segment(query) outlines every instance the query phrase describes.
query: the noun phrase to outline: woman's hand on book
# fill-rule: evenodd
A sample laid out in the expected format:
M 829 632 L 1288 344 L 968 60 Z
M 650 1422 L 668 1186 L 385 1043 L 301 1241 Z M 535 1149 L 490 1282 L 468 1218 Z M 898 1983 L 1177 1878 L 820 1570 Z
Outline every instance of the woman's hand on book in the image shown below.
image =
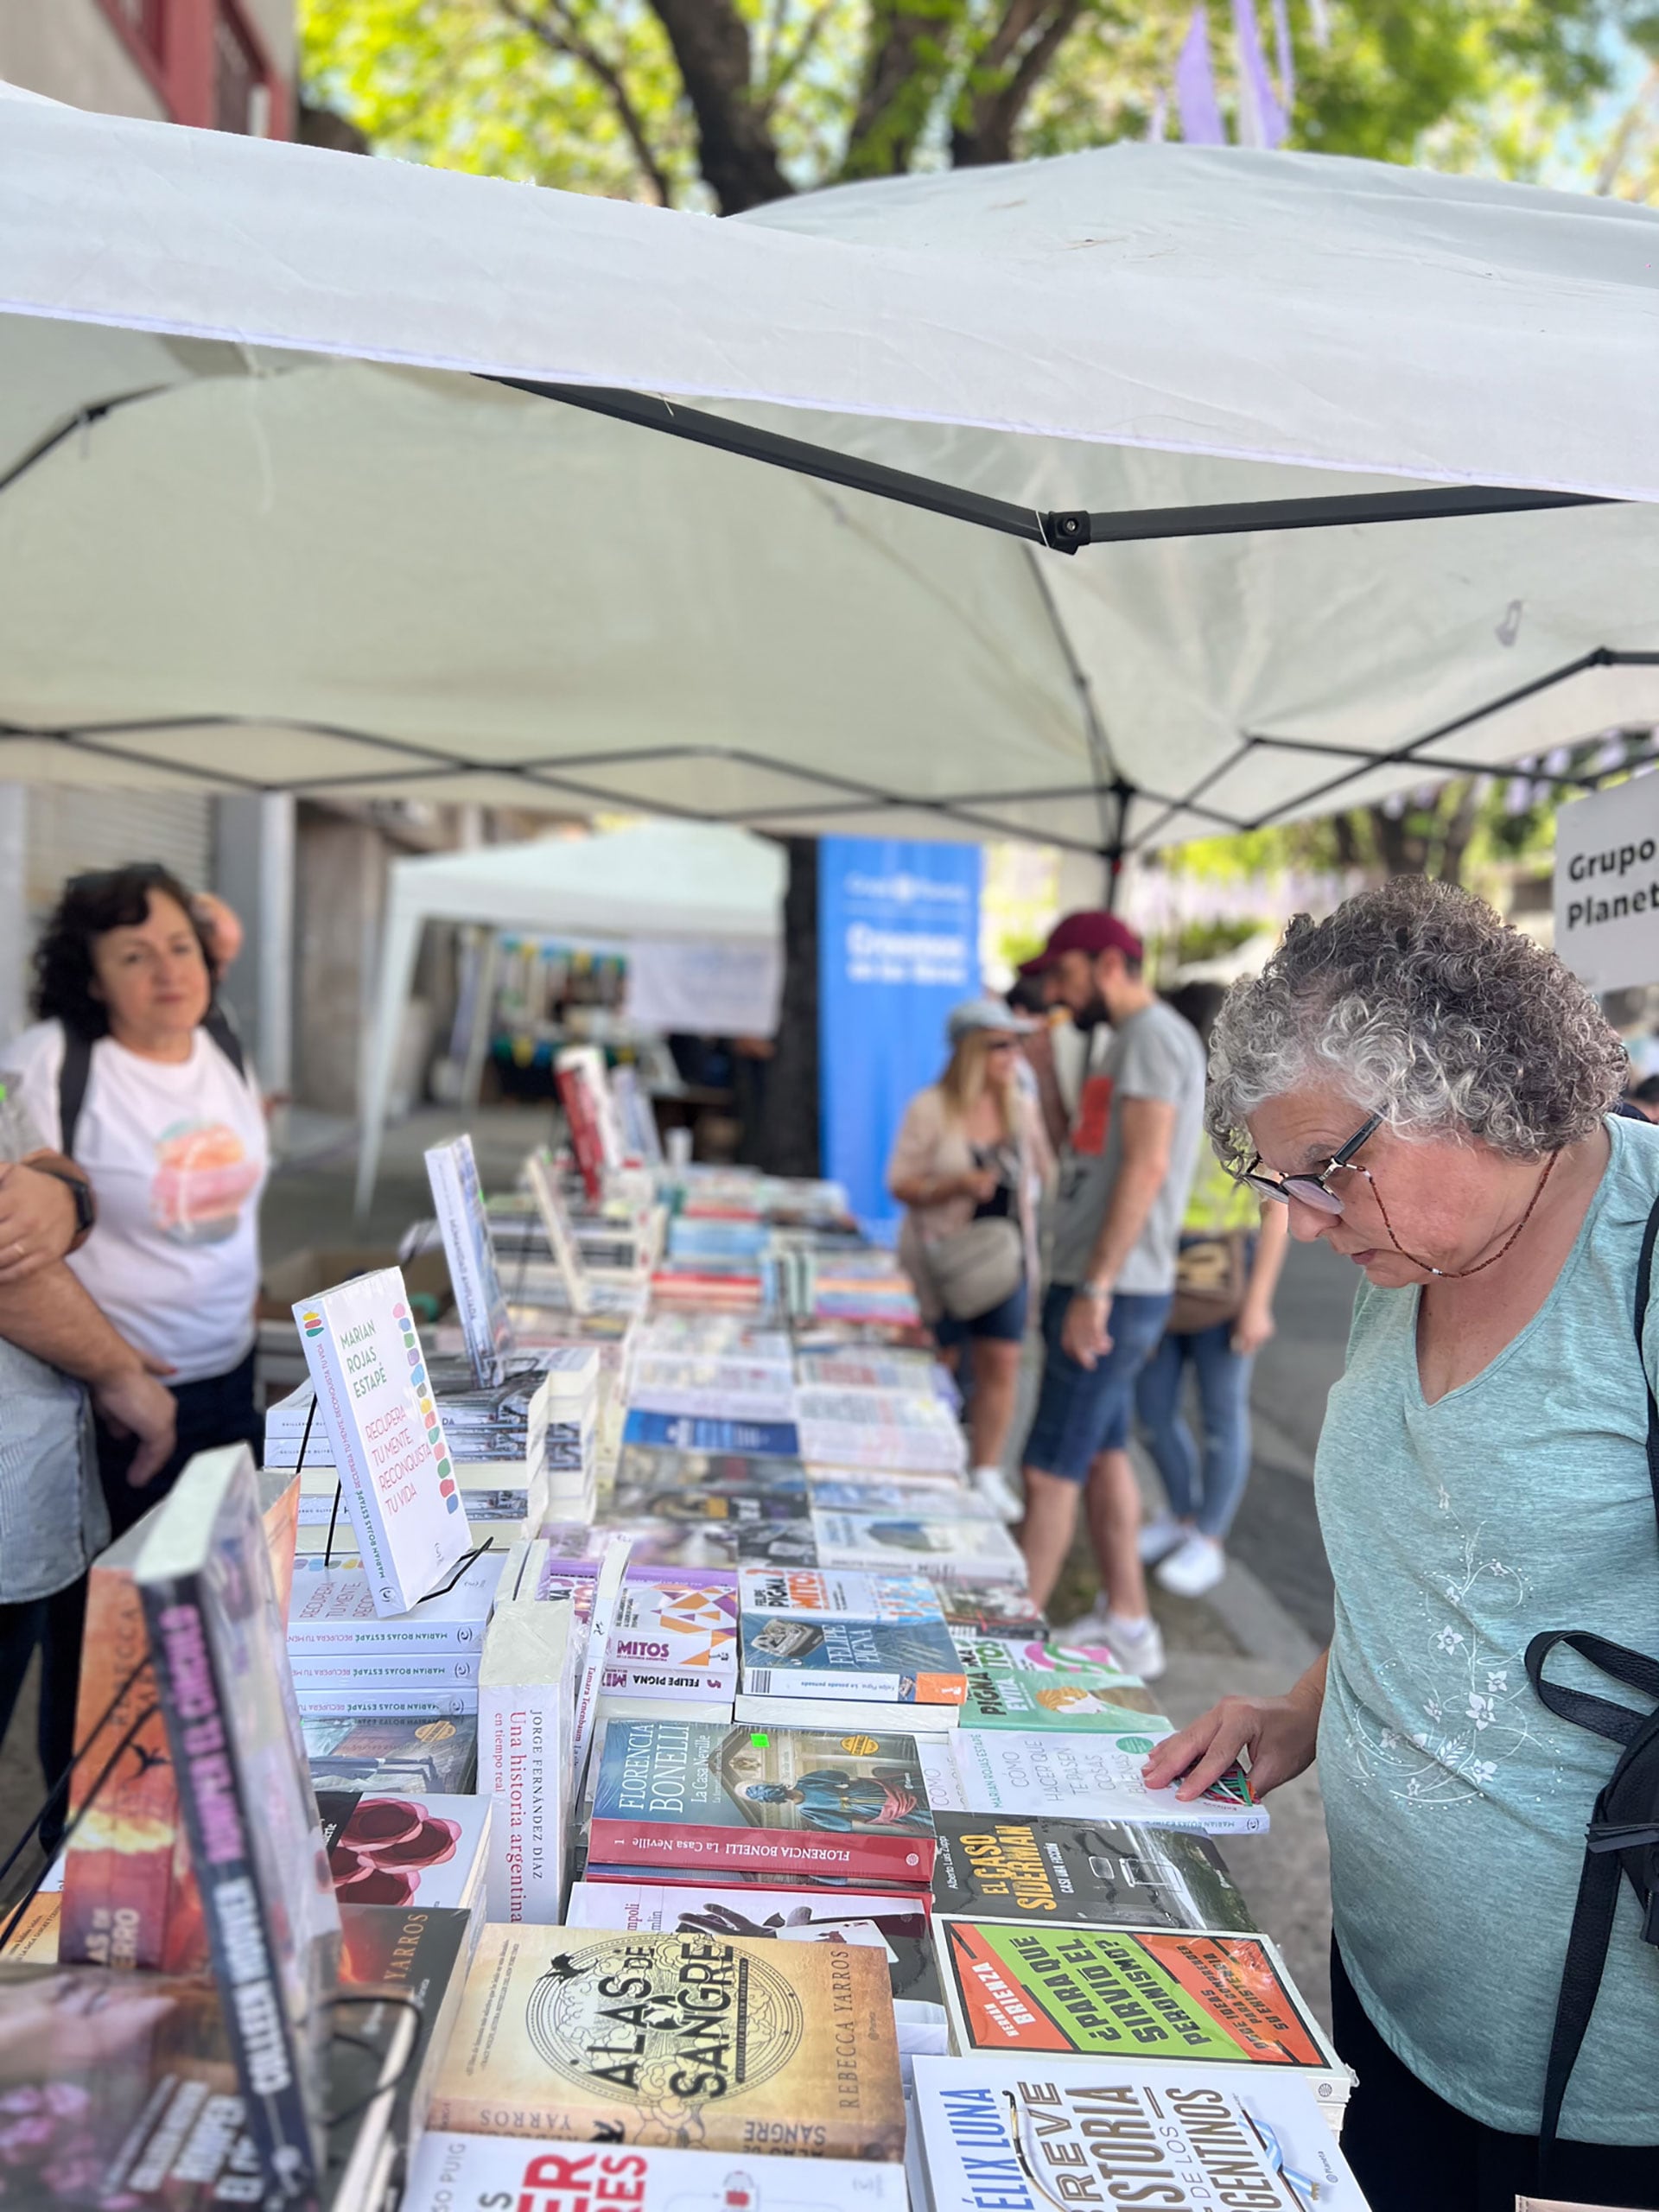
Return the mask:
M 1143 1766 L 1143 1778 L 1150 1788 L 1174 1784 L 1179 1800 L 1195 1800 L 1248 1753 L 1251 1789 L 1258 1798 L 1305 1770 L 1314 1760 L 1327 1657 L 1322 1655 L 1287 1695 L 1274 1698 L 1226 1697 L 1198 1719 L 1159 1744 Z

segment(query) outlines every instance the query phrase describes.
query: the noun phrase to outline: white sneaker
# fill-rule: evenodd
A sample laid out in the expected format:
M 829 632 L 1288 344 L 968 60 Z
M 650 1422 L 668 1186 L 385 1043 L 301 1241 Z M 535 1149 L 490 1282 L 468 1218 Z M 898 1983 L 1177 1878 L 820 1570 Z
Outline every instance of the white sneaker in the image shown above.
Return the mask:
M 1102 1624 L 1104 1640 L 1125 1669 L 1145 1682 L 1157 1679 L 1166 1669 L 1166 1656 L 1162 1637 L 1156 1622 L 1149 1618 L 1140 1624 L 1126 1624 L 1122 1618 L 1108 1612 Z
M 1151 1566 L 1166 1558 L 1183 1543 L 1191 1532 L 1189 1527 L 1167 1512 L 1161 1512 L 1142 1526 L 1138 1537 L 1139 1555 L 1144 1565 Z
M 994 1465 L 984 1465 L 973 1469 L 970 1479 L 972 1488 L 985 1504 L 1002 1522 L 1012 1523 L 1022 1519 L 1025 1509 L 1023 1502 L 1000 1467 Z
M 1224 1576 L 1226 1564 L 1224 1550 L 1219 1541 L 1193 1530 L 1155 1569 L 1155 1580 L 1171 1593 L 1194 1599 L 1214 1588 Z

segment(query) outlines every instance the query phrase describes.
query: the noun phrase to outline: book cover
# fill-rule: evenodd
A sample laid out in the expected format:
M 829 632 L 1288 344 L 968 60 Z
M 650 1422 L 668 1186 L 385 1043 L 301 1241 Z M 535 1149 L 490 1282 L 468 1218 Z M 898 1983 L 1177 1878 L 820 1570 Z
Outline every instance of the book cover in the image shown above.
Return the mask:
M 1203 1835 L 1109 1821 L 1090 1822 L 1032 1815 L 968 1814 L 935 1808 L 938 1850 L 931 1887 L 936 1910 L 961 1916 L 1255 1933 L 1255 1918 L 1211 1840 Z
M 1243 1770 L 1236 1767 L 1195 1801 L 1179 1801 L 1173 1785 L 1150 1789 L 1142 1777 L 1142 1764 L 1161 1734 L 1137 1728 L 1132 1732 L 1038 1732 L 960 1729 L 950 1746 L 963 1790 L 963 1810 L 1003 1813 L 1036 1813 L 1186 1829 L 1212 1834 L 1265 1833 L 1270 1825 L 1268 1811 L 1255 1802 Z
M 834 1512 L 815 1509 L 810 1516 L 821 1566 L 880 1571 L 911 1567 L 933 1579 L 1001 1580 L 1023 1588 L 1026 1574 L 1024 1557 L 1001 1522 Z
M 491 1812 L 491 1799 L 477 1796 L 406 1797 L 321 1792 L 318 1800 L 323 1839 L 339 1904 L 401 1907 L 414 1904 L 470 1911 L 483 1886 Z
M 694 1572 L 714 1567 L 735 1568 L 747 1565 L 780 1567 L 816 1567 L 819 1556 L 811 1522 L 805 1519 L 732 1518 L 671 1521 L 658 1517 L 624 1524 L 632 1544 L 632 1560 L 636 1566 Z
M 456 1569 L 473 1545 L 467 1518 L 399 1269 L 391 1268 L 365 1275 L 293 1307 L 308 1364 L 378 1614 L 405 1613 Z
M 696 2150 L 639 2145 L 576 2148 L 569 2144 L 430 2131 L 416 2148 L 403 2200 L 404 2212 L 481 2212 L 487 2207 L 518 2212 L 602 2212 L 610 2206 L 632 2207 L 632 2212 L 910 2212 L 902 2165 L 828 2158 L 804 2160 L 746 2151 L 723 2158 Z
M 1212 2212 L 1228 2205 L 1268 2212 L 1365 2212 L 1365 2202 L 1338 2147 L 1327 2107 L 1305 2077 L 1216 2067 L 1198 2069 L 1124 2059 L 1048 2062 L 980 2056 L 917 2059 L 914 2107 L 922 2137 L 931 2212 L 988 2212 L 984 2185 L 991 2177 L 1019 2212 L 1077 2212 L 1078 2206 L 1157 2205 L 1164 2212 Z
M 738 1455 L 753 1459 L 775 1458 L 798 1461 L 801 1458 L 798 1432 L 792 1421 L 746 1421 L 630 1409 L 625 1424 L 623 1445 L 674 1449 L 681 1452 Z
M 569 1311 L 579 1317 L 589 1313 L 594 1294 L 586 1263 L 579 1249 L 550 1156 L 544 1148 L 537 1148 L 526 1159 L 524 1173 L 559 1275 Z
M 729 1699 L 735 1690 L 738 1669 L 738 1624 L 736 1594 L 728 1584 L 702 1585 L 690 1580 L 646 1580 L 626 1577 L 613 1616 L 601 1684 L 601 1692 L 664 1696 L 677 1694 L 709 1699 Z
M 406 1613 L 385 1617 L 377 1611 L 368 1578 L 360 1560 L 327 1562 L 321 1554 L 296 1561 L 286 1640 L 291 1658 L 390 1652 L 431 1655 L 478 1650 L 508 1554 L 494 1549 L 482 1554 L 445 1591 L 423 1600 Z
M 476 1720 L 472 1715 L 453 1719 L 366 1719 L 353 1715 L 337 1718 L 302 1716 L 302 1740 L 315 1789 L 340 1794 L 368 1791 L 388 1796 L 460 1795 L 471 1790 L 476 1770 Z
M 939 1586 L 939 1599 L 947 1625 L 974 1636 L 1041 1643 L 1050 1632 L 1046 1616 L 1033 1604 L 1024 1586 L 964 1578 Z
M 1216 1932 L 1116 1929 L 1100 1926 L 941 1919 L 935 1923 L 940 1966 L 957 2052 L 1181 2060 L 1340 2073 L 1340 2063 L 1297 1993 L 1273 1946 L 1262 1936 Z
M 797 2157 L 901 2160 L 906 2120 L 885 1961 L 867 1947 L 747 1942 L 701 1934 L 637 1934 L 491 1926 L 486 1929 L 429 2116 L 430 2127 L 578 2141 L 641 2142 L 727 2152 L 773 2151 Z
M 592 1857 L 609 1863 L 696 1870 L 726 1866 L 800 1874 L 869 1875 L 926 1885 L 934 1859 L 932 1819 L 913 1741 L 909 1736 L 627 1720 L 611 1724 L 595 1782 L 588 1844 Z
M 561 1057 L 555 1068 L 555 1080 L 565 1116 L 571 1147 L 588 1202 L 596 1205 L 601 1199 L 607 1166 L 605 1144 L 595 1100 L 586 1067 Z
M 479 1692 L 479 1792 L 493 1802 L 487 1893 L 488 1915 L 499 1922 L 552 1923 L 559 1918 L 564 1885 L 564 1850 L 575 1742 L 575 1670 L 579 1662 L 574 1609 L 569 1605 L 522 1599 L 499 1606 L 486 1634 Z
M 694 1489 L 721 1493 L 791 1492 L 801 1498 L 805 1510 L 806 1471 L 801 1461 L 771 1458 L 761 1466 L 748 1456 L 721 1452 L 696 1452 L 624 1443 L 620 1452 L 615 1478 L 619 1488 L 636 1489 L 645 1494 L 666 1494 Z
M 164 1719 L 156 1700 L 143 1605 L 131 1568 L 149 1533 L 148 1514 L 94 1561 L 89 1578 L 76 1718 L 76 1744 L 90 1748 L 71 1778 L 70 1810 L 79 1814 L 94 1782 L 124 1737 L 132 1736 L 99 1789 L 96 1802 L 68 1836 L 60 1952 L 67 1962 L 187 1972 L 207 1963 L 206 1932 L 179 1821 L 176 1787 Z M 285 1614 L 296 1568 L 294 1538 L 298 1481 L 266 1472 L 257 1478 L 261 1521 L 279 1611 Z
M 281 1620 L 260 1524 L 255 1473 L 245 1446 L 196 1454 L 153 1516 L 135 1567 L 215 1978 L 220 1988 L 249 2128 L 274 2193 L 300 2202 L 314 2190 L 321 2171 L 323 1999 L 333 1986 L 340 1925 L 283 1645 Z
M 1102 1663 L 1073 1649 L 1033 1644 L 1016 1646 L 1005 1640 L 967 1640 L 958 1630 L 955 1645 L 965 1666 L 967 1691 L 962 1725 L 973 1728 L 1163 1735 L 1172 1725 L 1154 1711 L 1155 1699 L 1135 1676 L 1125 1674 L 1112 1662 Z
M 695 1933 L 786 1943 L 863 1945 L 884 1955 L 894 2001 L 924 2007 L 944 2022 L 944 1999 L 929 1930 L 926 1894 L 766 1886 L 741 1890 L 651 1884 L 618 1885 L 578 1882 L 572 1888 L 566 1919 L 568 1926 L 634 1931 Z
M 807 1482 L 812 1507 L 858 1513 L 992 1521 L 998 1517 L 995 1509 L 954 1478 L 933 1479 L 919 1477 L 859 1477 L 855 1474 L 827 1474 L 811 1467 Z
M 747 1611 L 741 1618 L 743 1692 L 747 1696 L 876 1700 L 924 1707 L 963 1705 L 969 1684 L 949 1632 L 941 1620 L 871 1621 L 827 1614 L 810 1618 Z
M 512 1332 L 499 1279 L 470 1135 L 464 1134 L 425 1151 L 424 1159 L 454 1297 L 456 1312 L 476 1382 L 482 1385 L 499 1379 L 502 1358 L 512 1344 Z
M 729 1719 L 757 1727 L 828 1730 L 841 1735 L 853 1731 L 881 1733 L 898 1726 L 912 1732 L 919 1744 L 945 1732 L 954 1732 L 961 1721 L 962 1707 L 946 1704 L 925 1704 L 881 1698 L 780 1695 L 775 1690 L 769 1694 L 749 1694 L 740 1689 L 732 1700 Z
M 420 2016 L 415 2052 L 397 2083 L 391 2133 L 405 2152 L 423 2126 L 437 2067 L 447 2047 L 482 1923 L 472 1914 L 460 1910 L 417 1904 L 402 1907 L 342 1904 L 341 1983 L 346 1986 L 383 1989 L 413 2000 Z
M 754 1568 L 744 1568 L 740 1574 L 741 1609 L 744 1614 L 809 1620 L 824 1617 L 880 1623 L 937 1622 L 942 1618 L 940 1591 L 924 1577 L 911 1574 Z

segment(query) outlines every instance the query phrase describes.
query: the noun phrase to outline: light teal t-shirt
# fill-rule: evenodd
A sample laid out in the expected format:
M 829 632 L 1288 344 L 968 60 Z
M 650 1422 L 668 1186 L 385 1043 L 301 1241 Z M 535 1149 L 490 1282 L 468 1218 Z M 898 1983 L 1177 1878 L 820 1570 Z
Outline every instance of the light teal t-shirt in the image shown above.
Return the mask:
M 1535 1319 L 1476 1377 L 1430 1407 L 1421 1394 L 1415 1351 L 1418 1291 L 1359 1287 L 1344 1375 L 1331 1394 L 1315 1470 L 1319 1514 L 1336 1586 L 1335 1630 L 1319 1739 L 1319 1770 L 1330 1832 L 1336 1936 L 1367 2012 L 1395 2053 L 1439 2095 L 1475 2120 L 1510 2133 L 1535 2134 L 1560 1976 L 1592 1803 L 1618 1757 L 1615 1745 L 1555 1718 L 1532 1694 L 1522 1654 L 1540 1629 L 1582 1629 L 1659 1656 L 1659 1541 L 1645 1459 L 1646 1399 L 1631 1317 L 1642 1230 L 1659 1191 L 1659 1128 L 1614 1119 L 1610 1163 L 1555 1286 Z M 1629 1885 L 1624 1882 L 1599 2000 L 1567 2096 L 1562 2139 L 1630 2145 L 1659 2145 L 1659 1950 L 1643 1942 Z M 1575 1655 L 1558 1648 L 1550 1678 L 1636 1702 Z M 1659 1294 L 1647 1321 L 1646 1367 L 1659 1378 Z

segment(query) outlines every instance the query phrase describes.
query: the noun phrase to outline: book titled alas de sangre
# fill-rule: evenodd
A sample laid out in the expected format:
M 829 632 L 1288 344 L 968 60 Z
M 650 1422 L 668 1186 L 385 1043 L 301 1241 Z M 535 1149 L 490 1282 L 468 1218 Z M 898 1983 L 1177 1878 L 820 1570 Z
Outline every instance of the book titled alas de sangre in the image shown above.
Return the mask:
M 778 1944 L 694 1933 L 607 1932 L 492 1924 L 485 1931 L 429 2111 L 429 2128 L 575 2141 L 631 2142 L 712 2151 L 894 2162 L 903 2158 L 906 2119 L 887 1971 L 881 1952 L 864 1946 Z
M 589 1858 L 601 1864 L 697 1871 L 761 1871 L 791 1876 L 876 1878 L 923 1888 L 931 1876 L 936 1848 L 932 1815 L 914 1739 L 906 1734 L 652 1721 L 616 1722 L 607 1732 L 596 1783 L 588 1839 Z

